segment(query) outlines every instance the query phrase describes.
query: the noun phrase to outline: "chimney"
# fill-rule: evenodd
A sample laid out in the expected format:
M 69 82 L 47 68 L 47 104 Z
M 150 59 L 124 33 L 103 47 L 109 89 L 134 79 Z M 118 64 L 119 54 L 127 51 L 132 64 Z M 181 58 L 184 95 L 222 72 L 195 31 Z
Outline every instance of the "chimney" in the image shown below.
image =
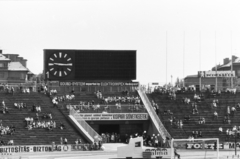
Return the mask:
M 230 62 L 229 58 L 225 58 L 223 61 L 224 66 L 225 65 L 229 63 Z
M 237 58 L 234 54 L 232 57 L 233 62 L 235 62 L 235 61 L 238 57 Z

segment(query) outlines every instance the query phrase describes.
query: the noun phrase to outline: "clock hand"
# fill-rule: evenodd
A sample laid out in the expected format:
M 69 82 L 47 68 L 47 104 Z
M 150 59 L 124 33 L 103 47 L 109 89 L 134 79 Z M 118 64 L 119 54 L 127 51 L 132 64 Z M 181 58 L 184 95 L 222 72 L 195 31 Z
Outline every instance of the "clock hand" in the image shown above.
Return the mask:
M 57 65 L 58 66 L 72 66 L 72 63 L 49 63 L 49 66 Z

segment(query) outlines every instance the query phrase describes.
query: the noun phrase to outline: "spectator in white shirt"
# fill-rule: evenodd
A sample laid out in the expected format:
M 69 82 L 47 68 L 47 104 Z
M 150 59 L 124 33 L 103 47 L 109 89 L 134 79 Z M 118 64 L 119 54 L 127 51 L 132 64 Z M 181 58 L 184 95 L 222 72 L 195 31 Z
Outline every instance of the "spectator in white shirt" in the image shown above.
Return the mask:
M 218 119 L 218 113 L 215 111 L 213 115 L 213 119 Z

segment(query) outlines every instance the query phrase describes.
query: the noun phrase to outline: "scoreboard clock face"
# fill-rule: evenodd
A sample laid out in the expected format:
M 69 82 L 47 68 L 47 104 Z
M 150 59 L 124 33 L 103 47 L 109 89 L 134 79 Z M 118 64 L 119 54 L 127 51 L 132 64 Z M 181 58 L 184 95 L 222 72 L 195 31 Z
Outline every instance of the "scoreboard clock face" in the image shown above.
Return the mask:
M 59 51 L 54 53 L 53 53 L 48 57 L 47 62 L 47 69 L 48 73 L 55 77 L 59 78 L 63 78 L 68 76 L 72 73 L 73 69 L 73 57 L 68 53 Z
M 131 80 L 136 79 L 136 50 L 80 50 L 58 49 L 44 49 L 44 69 L 45 79 L 51 81 L 55 81 L 78 80 L 111 80 Z

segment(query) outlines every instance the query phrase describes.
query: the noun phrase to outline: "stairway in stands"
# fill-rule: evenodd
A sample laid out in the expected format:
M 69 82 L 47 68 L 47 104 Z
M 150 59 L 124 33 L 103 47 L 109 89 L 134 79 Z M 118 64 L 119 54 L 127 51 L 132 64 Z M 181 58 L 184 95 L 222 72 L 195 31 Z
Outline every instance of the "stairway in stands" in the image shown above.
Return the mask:
M 67 138 L 69 144 L 74 144 L 74 141 L 78 138 L 82 139 L 82 143 L 86 143 L 86 141 L 80 133 L 76 130 L 62 113 L 57 108 L 53 108 L 50 98 L 43 94 L 37 93 L 25 94 L 21 93 L 17 93 L 13 95 L 2 92 L 0 94 L 0 102 L 4 101 L 6 105 L 9 109 L 9 114 L 4 114 L 0 111 L 0 119 L 2 120 L 3 126 L 9 126 L 14 125 L 16 128 L 16 132 L 12 135 L 3 135 L 0 139 L 6 142 L 11 139 L 15 140 L 14 141 L 15 145 L 33 145 L 50 144 L 54 141 L 56 144 L 60 144 L 60 137 Z M 32 112 L 31 109 L 33 104 L 40 105 L 42 109 L 42 113 L 51 113 L 54 121 L 56 121 L 58 127 L 61 121 L 67 128 L 62 130 L 58 128 L 53 129 L 53 132 L 46 129 L 40 128 L 34 128 L 31 130 L 26 129 L 26 124 L 25 117 L 35 117 L 37 112 Z M 18 110 L 18 108 L 14 107 L 14 103 L 18 103 L 19 102 L 27 103 L 27 109 Z M 1 105 L 0 108 L 1 111 Z

